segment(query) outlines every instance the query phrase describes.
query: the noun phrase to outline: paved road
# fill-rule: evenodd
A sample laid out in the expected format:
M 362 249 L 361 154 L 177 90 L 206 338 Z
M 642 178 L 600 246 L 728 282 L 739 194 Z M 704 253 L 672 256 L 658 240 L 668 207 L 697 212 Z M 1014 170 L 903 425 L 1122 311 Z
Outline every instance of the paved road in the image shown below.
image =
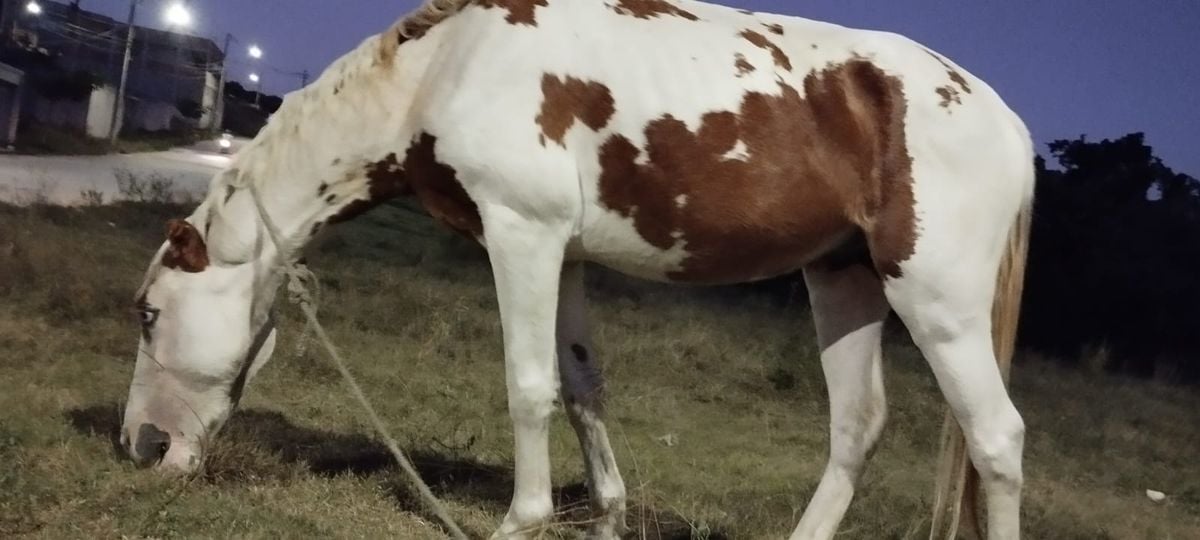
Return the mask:
M 125 170 L 144 180 L 156 174 L 171 179 L 176 192 L 190 192 L 198 197 L 204 194 L 213 175 L 229 163 L 231 157 L 217 153 L 215 143 L 207 142 L 192 147 L 172 149 L 168 151 L 120 155 L 88 156 L 44 156 L 0 155 L 0 201 L 26 203 L 44 194 L 52 202 L 62 204 L 77 204 L 82 200 L 81 191 L 94 190 L 103 193 L 105 202 L 120 198 L 115 171 Z

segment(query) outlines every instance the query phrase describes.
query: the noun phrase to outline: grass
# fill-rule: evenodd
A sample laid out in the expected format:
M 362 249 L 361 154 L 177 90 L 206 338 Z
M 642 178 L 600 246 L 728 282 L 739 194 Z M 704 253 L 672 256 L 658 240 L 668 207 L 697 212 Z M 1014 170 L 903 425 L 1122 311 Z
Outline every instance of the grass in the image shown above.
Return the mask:
M 113 444 L 132 368 L 136 329 L 130 306 L 149 256 L 161 240 L 163 220 L 187 212 L 177 205 L 124 203 L 74 208 L 0 206 L 0 537 L 60 538 L 175 537 L 353 537 L 446 538 L 436 521 L 419 503 L 326 360 L 312 347 L 297 355 L 300 320 L 295 308 L 281 303 L 284 333 L 275 358 L 254 383 L 202 474 L 186 483 L 135 468 L 118 454 Z M 643 284 L 595 270 L 590 276 L 597 345 L 607 367 L 610 433 L 629 489 L 633 538 L 782 538 L 794 527 L 823 470 L 828 435 L 826 398 L 808 314 L 801 308 L 780 308 L 751 288 L 675 289 Z M 370 397 L 432 487 L 471 536 L 485 537 L 505 512 L 511 488 L 511 432 L 505 404 L 498 317 L 488 268 L 481 252 L 400 207 L 387 206 L 337 228 L 311 247 L 310 262 L 323 284 L 322 318 Z M 1101 539 L 1200 539 L 1200 400 L 1195 390 L 1066 371 L 1024 357 L 1014 369 L 1013 393 L 1028 424 L 1024 529 L 1028 538 Z M 942 409 L 940 396 L 921 358 L 893 324 L 885 353 L 892 416 L 838 537 L 854 539 L 924 538 Z M 578 447 L 563 415 L 558 414 L 551 441 L 559 523 L 546 538 L 581 538 L 587 497 Z M 1145 498 L 1146 488 L 1168 493 L 1162 504 Z

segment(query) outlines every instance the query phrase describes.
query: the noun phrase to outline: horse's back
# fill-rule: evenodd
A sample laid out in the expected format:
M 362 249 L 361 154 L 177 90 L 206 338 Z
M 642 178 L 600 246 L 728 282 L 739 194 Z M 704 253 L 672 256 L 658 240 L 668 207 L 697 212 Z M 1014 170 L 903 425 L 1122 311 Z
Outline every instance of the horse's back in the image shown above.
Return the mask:
M 1024 158 L 1023 128 L 989 87 L 943 57 L 903 37 L 779 15 L 753 14 L 695 1 L 672 2 L 550 2 L 514 25 L 502 10 L 485 9 L 470 13 L 462 33 L 475 57 L 454 72 L 456 84 L 468 89 L 436 112 L 447 129 L 491 134 L 487 148 L 472 143 L 449 151 L 487 174 L 465 179 L 469 193 L 491 200 L 540 198 L 578 219 L 572 254 L 642 277 L 700 283 L 728 283 L 763 278 L 793 271 L 864 232 L 878 271 L 898 275 L 900 263 L 912 255 L 920 233 L 917 213 L 934 191 L 952 193 L 971 182 L 922 188 L 922 182 L 944 184 L 949 175 L 969 176 L 975 168 Z

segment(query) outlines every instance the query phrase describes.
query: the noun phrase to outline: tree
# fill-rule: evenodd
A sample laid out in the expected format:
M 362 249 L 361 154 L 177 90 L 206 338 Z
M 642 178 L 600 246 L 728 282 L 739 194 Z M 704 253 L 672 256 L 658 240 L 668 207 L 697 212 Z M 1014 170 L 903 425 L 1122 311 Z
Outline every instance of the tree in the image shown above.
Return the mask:
M 1072 363 L 1080 360 L 1085 350 L 1102 344 L 1111 350 L 1109 370 L 1144 376 L 1156 375 L 1195 380 L 1200 379 L 1200 264 L 1200 181 L 1173 171 L 1154 155 L 1141 133 L 1133 133 L 1117 139 L 1092 142 L 1084 138 L 1054 141 L 1047 146 L 1062 170 L 1051 170 L 1040 157 L 1036 164 L 1038 177 L 1028 279 L 1023 314 L 1022 339 L 1026 344 Z

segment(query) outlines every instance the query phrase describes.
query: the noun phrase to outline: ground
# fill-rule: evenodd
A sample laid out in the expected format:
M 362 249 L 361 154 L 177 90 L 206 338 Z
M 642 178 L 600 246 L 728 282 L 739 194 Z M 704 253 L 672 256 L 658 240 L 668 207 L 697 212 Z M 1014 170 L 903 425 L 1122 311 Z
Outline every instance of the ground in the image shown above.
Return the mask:
M 186 213 L 184 207 L 123 203 L 116 206 L 19 208 L 0 205 L 0 537 L 60 538 L 273 537 L 446 538 L 384 451 L 332 367 L 313 344 L 299 352 L 297 308 L 281 303 L 283 330 L 276 357 L 252 384 L 241 409 L 223 434 L 203 473 L 185 482 L 133 467 L 112 445 L 132 370 L 137 330 L 131 297 L 160 238 L 164 219 Z M 598 350 L 606 366 L 609 426 L 631 497 L 633 538 L 782 538 L 794 527 L 820 476 L 827 451 L 827 407 L 809 315 L 802 307 L 778 307 L 751 289 L 664 289 L 592 269 L 590 277 Z M 311 250 L 310 263 L 322 280 L 321 317 L 402 447 L 411 452 L 426 479 L 472 537 L 484 537 L 501 520 L 511 489 L 511 432 L 505 404 L 499 324 L 488 268 L 480 250 L 438 229 L 409 208 L 388 205 L 333 230 Z M 1013 366 L 1013 395 L 1027 422 L 1025 537 L 1042 539 L 1200 539 L 1200 398 L 1194 389 L 1063 371 L 1025 355 Z M 927 368 L 897 325 L 891 323 L 885 356 L 891 419 L 838 537 L 852 539 L 925 538 L 942 402 Z M 560 524 L 545 537 L 580 538 L 586 494 L 577 446 L 563 414 L 557 415 L 551 443 Z M 1152 503 L 1145 489 L 1164 491 L 1167 500 Z
M 228 166 L 231 157 L 219 154 L 214 141 L 203 141 L 192 145 L 163 151 L 123 154 L 58 156 L 40 155 L 0 155 L 0 202 L 29 201 L 40 198 L 59 204 L 77 204 L 87 199 L 81 193 L 90 191 L 101 195 L 104 201 L 113 201 L 121 196 L 117 180 L 118 174 L 127 172 L 143 179 L 155 176 L 172 180 L 175 190 L 183 194 L 204 194 L 213 175 Z M 235 144 L 239 146 L 245 143 L 245 139 L 237 139 Z

